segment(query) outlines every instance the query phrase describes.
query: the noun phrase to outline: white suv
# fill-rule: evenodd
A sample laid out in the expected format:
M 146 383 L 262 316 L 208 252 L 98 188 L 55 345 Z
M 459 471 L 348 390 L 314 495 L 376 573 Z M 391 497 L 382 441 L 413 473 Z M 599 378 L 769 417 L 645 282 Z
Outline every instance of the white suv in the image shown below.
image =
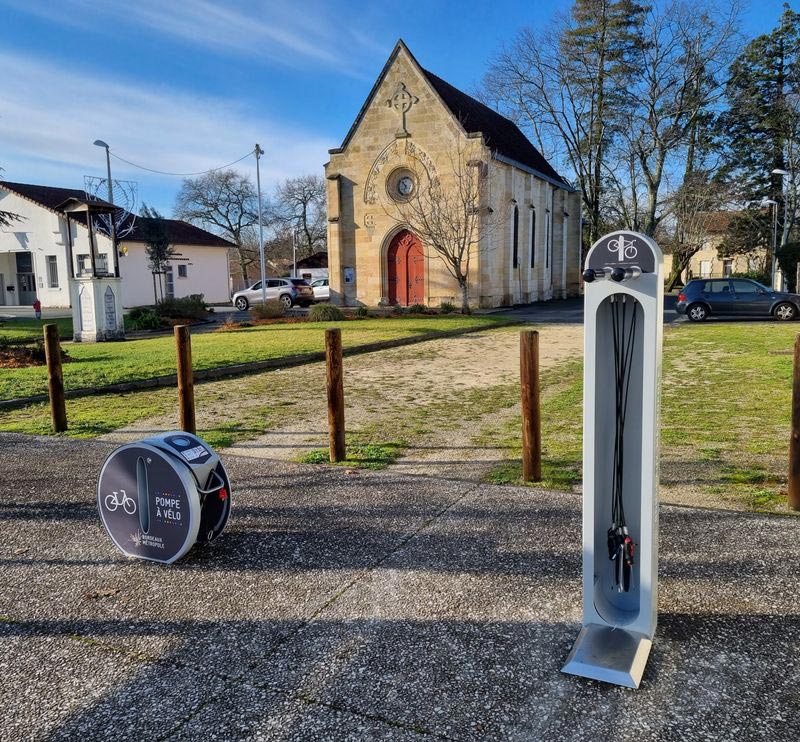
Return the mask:
M 329 279 L 326 278 L 314 280 L 311 284 L 314 296 L 314 300 L 320 302 L 327 302 L 330 298 Z
M 266 300 L 280 300 L 288 309 L 296 304 L 303 306 L 309 306 L 314 299 L 314 292 L 310 285 L 303 279 L 266 279 Z M 234 294 L 232 300 L 235 307 L 241 311 L 247 310 L 253 304 L 262 303 L 262 297 L 261 280 L 250 287 Z

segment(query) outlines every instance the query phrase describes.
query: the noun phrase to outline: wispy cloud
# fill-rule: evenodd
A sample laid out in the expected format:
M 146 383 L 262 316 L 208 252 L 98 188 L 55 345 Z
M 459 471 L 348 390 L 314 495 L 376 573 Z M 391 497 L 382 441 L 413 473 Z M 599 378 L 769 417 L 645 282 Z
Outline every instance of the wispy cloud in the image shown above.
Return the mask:
M 90 144 L 98 137 L 108 141 L 114 150 L 127 159 L 155 169 L 173 172 L 194 172 L 228 163 L 249 150 L 257 140 L 266 150 L 261 172 L 267 184 L 304 172 L 319 172 L 327 157 L 327 148 L 335 144 L 312 132 L 256 115 L 244 103 L 152 86 L 67 68 L 21 55 L 0 53 L 0 69 L 4 70 L 3 94 L 0 98 L 0 165 L 5 167 L 8 180 L 47 182 L 66 186 L 81 187 L 84 173 L 102 174 L 102 152 Z M 115 175 L 143 181 L 159 191 L 178 188 L 179 179 L 153 177 L 115 161 Z M 252 172 L 253 162 L 244 161 L 236 167 L 244 172 Z
M 254 0 L 182 0 L 175 2 L 160 0 L 139 0 L 129 3 L 107 0 L 6 0 L 16 9 L 56 23 L 95 30 L 99 33 L 124 33 L 126 29 L 136 27 L 199 47 L 295 66 L 307 63 L 322 63 L 337 68 L 341 73 L 361 77 L 356 64 L 361 55 L 373 55 L 379 47 L 369 35 L 349 30 L 350 24 L 337 17 L 346 11 L 346 6 L 316 1 L 299 10 L 294 0 L 273 0 L 258 2 Z

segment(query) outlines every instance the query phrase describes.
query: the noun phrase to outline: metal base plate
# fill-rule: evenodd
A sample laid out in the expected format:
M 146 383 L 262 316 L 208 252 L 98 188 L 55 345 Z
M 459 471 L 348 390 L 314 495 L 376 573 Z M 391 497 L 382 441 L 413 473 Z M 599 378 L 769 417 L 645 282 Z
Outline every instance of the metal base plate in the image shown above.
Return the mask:
M 582 628 L 562 670 L 562 672 L 631 688 L 638 688 L 642 677 L 652 644 L 652 640 L 643 634 L 595 624 L 590 624 Z

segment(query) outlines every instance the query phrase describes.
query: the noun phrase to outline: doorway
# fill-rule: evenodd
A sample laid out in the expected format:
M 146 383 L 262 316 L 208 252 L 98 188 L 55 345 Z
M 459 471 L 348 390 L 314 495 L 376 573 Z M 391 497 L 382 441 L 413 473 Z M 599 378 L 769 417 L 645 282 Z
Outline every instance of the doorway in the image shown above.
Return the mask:
M 425 303 L 425 259 L 420 241 L 414 234 L 407 230 L 402 230 L 393 237 L 389 245 L 387 253 L 387 275 L 389 303 L 404 306 Z

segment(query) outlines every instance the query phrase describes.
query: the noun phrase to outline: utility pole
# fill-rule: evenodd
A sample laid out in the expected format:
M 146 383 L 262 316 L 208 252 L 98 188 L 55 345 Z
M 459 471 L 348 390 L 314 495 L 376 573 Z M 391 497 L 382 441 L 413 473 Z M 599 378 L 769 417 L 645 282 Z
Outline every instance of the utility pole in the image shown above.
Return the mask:
M 107 180 L 108 202 L 114 205 L 113 186 L 113 182 L 111 173 L 110 154 L 110 147 L 104 140 L 95 140 L 93 144 L 105 149 L 107 164 Z M 110 218 L 110 226 L 113 255 L 114 273 L 116 277 L 120 277 L 119 262 L 119 256 L 117 248 L 116 225 L 116 214 L 111 211 Z
M 297 279 L 297 256 L 296 258 L 297 250 L 297 234 L 296 230 L 293 230 L 292 233 L 293 260 L 293 276 Z
M 262 207 L 262 197 L 260 179 L 260 156 L 265 153 L 256 142 L 255 150 L 257 177 L 258 209 L 259 245 L 262 303 L 266 305 L 266 275 L 265 258 L 263 234 Z

